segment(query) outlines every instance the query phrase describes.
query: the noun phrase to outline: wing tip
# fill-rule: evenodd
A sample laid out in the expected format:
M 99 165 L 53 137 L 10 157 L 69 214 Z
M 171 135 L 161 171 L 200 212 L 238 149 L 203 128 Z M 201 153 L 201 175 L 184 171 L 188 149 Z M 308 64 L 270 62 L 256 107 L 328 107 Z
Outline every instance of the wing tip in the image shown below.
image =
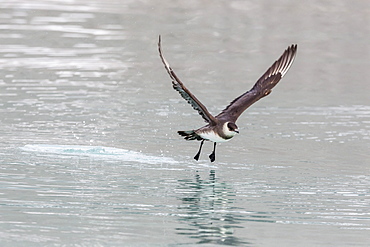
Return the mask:
M 294 44 L 290 45 L 287 49 L 287 51 L 291 51 L 295 57 L 296 52 L 297 54 L 298 45 L 297 44 Z
M 290 68 L 294 61 L 297 53 L 298 44 L 292 44 L 285 50 L 283 54 L 277 61 L 278 61 L 282 59 L 285 61 L 279 66 L 281 68 L 279 68 L 281 75 L 282 79 L 283 78 Z
M 158 38 L 158 48 L 160 55 L 162 53 L 161 50 L 161 35 L 159 35 Z

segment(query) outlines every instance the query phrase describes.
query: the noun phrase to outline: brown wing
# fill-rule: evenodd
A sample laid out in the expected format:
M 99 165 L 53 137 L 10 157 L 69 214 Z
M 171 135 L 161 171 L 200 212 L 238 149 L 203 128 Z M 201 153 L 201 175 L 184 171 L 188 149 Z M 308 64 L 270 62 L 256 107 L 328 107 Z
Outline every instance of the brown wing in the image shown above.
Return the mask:
M 218 119 L 226 119 L 235 122 L 240 115 L 250 106 L 257 101 L 271 93 L 272 89 L 283 77 L 287 72 L 291 66 L 295 58 L 297 50 L 297 45 L 292 45 L 287 48 L 278 60 L 274 62 L 272 66 L 267 70 L 255 84 L 252 89 L 241 95 L 237 98 L 232 101 L 220 114 L 215 117 Z
M 168 73 L 172 80 L 173 88 L 178 91 L 183 98 L 202 116 L 205 121 L 212 125 L 215 125 L 217 121 L 214 116 L 210 114 L 205 106 L 188 90 L 177 76 L 163 56 L 161 46 L 161 36 L 159 36 L 158 48 L 160 57 Z

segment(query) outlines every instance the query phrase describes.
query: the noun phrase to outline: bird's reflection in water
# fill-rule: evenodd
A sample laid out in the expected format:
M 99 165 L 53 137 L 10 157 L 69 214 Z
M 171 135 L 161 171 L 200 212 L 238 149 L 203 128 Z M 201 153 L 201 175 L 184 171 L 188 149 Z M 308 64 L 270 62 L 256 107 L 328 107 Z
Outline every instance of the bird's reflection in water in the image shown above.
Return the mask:
M 243 216 L 237 213 L 238 209 L 231 206 L 235 198 L 235 192 L 227 184 L 219 182 L 217 178 L 214 170 L 211 170 L 208 179 L 201 179 L 201 176 L 197 173 L 194 179 L 187 179 L 179 180 L 179 185 L 176 189 L 182 204 L 179 208 L 179 214 L 180 220 L 188 226 L 176 229 L 178 234 L 187 235 L 191 238 L 197 239 L 197 244 L 217 244 L 230 245 L 251 244 L 233 235 L 235 232 L 240 227 L 240 222 Z

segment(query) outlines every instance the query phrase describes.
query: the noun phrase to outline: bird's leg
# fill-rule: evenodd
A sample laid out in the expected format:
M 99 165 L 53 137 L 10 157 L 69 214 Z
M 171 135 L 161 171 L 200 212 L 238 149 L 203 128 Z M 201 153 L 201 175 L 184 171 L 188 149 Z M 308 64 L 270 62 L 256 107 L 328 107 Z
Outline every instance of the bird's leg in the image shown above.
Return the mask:
M 202 140 L 198 151 L 196 155 L 195 154 L 194 159 L 198 161 L 199 159 L 199 158 L 201 151 L 204 141 L 205 140 Z
M 216 142 L 214 142 L 214 147 L 213 151 L 209 156 L 211 162 L 214 162 L 215 160 L 215 154 L 216 146 Z

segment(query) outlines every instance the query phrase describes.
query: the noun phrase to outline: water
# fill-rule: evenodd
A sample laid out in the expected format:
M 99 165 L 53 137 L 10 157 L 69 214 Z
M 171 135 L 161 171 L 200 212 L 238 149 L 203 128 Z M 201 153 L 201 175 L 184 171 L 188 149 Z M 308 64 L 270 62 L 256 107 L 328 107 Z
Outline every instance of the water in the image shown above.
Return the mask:
M 311 1 L 309 5 L 294 1 L 227 1 L 215 3 L 200 1 L 171 2 L 155 1 L 5 1 L 0 6 L 0 246 L 175 246 L 179 245 L 298 246 L 368 246 L 370 239 L 370 171 L 369 166 L 370 128 L 369 81 L 366 74 L 369 65 L 369 1 Z M 175 132 L 202 126 L 202 120 L 171 87 L 170 81 L 159 59 L 156 44 L 161 33 L 164 54 L 180 77 L 214 115 L 222 110 L 232 99 L 251 87 L 256 80 L 289 44 L 298 43 L 298 56 L 290 71 L 269 96 L 252 106 L 238 121 L 241 133 L 231 141 L 218 146 L 215 163 L 210 163 L 207 157 L 213 146 L 207 142 L 199 162 L 192 160 L 200 143 L 183 141 Z

